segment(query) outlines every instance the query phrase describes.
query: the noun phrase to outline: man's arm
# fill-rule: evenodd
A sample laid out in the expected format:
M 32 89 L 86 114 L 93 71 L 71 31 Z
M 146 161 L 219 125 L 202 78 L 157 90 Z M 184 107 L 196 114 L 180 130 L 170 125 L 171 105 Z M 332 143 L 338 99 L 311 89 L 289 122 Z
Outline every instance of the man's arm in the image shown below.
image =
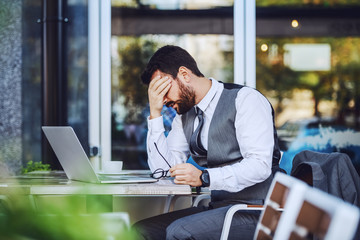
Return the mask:
M 148 119 L 147 147 L 148 159 L 148 164 L 152 172 L 158 168 L 161 168 L 165 170 L 169 170 L 169 167 L 161 156 L 162 155 L 169 163 L 172 167 L 178 164 L 186 162 L 189 154 L 189 149 L 187 141 L 183 132 L 181 118 L 179 115 L 176 115 L 172 123 L 172 128 L 167 138 L 166 136 L 165 138 L 163 120 L 162 116 L 154 119 Z
M 271 106 L 265 97 L 255 90 L 250 88 L 245 87 L 240 90 L 236 99 L 236 108 L 237 110 L 235 122 L 236 134 L 241 153 L 244 159 L 240 162 L 219 168 L 209 168 L 208 170 L 210 177 L 210 189 L 215 190 L 225 190 L 231 192 L 236 192 L 265 180 L 270 176 L 271 172 L 273 148 L 274 144 L 273 125 Z

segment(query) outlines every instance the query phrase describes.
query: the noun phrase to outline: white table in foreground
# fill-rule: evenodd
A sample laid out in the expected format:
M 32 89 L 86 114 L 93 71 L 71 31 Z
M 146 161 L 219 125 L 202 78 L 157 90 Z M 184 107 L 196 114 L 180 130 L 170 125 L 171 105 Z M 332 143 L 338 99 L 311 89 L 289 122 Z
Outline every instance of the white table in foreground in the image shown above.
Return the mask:
M 179 196 L 192 196 L 191 186 L 187 185 L 177 185 L 170 179 L 162 179 L 155 183 L 120 184 L 116 183 L 106 184 L 100 184 L 88 183 L 77 181 L 72 181 L 63 176 L 52 178 L 20 178 L 0 179 L 0 195 L 28 195 L 32 203 L 36 208 L 36 199 L 33 197 L 50 196 L 59 196 L 82 195 L 86 196 L 86 199 L 90 200 L 97 196 L 102 198 L 102 201 L 108 199 L 110 211 L 112 208 L 112 198 L 115 196 L 125 196 L 154 197 L 161 196 L 166 197 L 166 201 L 163 212 L 172 211 L 175 203 Z
M 70 180 L 58 183 L 60 184 L 33 185 L 30 185 L 29 194 L 34 195 L 71 195 L 75 194 L 98 195 L 156 195 L 191 195 L 191 187 L 187 185 L 180 185 L 174 184 L 172 180 L 168 180 L 164 179 L 154 183 L 123 184 L 100 184 L 86 183 L 75 181 L 70 181 Z

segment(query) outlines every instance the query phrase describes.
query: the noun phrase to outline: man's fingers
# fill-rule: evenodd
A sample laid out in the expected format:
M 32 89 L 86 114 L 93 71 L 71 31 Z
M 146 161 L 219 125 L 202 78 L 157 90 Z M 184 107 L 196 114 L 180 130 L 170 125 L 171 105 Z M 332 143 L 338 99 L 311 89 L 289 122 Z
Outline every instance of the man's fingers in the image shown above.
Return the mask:
M 189 163 L 180 163 L 182 164 L 178 164 L 171 168 L 170 171 L 180 170 L 181 169 L 185 169 L 191 166 L 190 165 Z
M 186 180 L 180 179 L 176 177 L 174 180 L 174 183 L 179 184 L 184 184 L 189 185 L 189 184 Z
M 176 165 L 170 169 L 171 176 L 174 177 L 174 183 L 179 184 L 185 184 L 193 186 L 200 186 L 201 182 L 199 177 L 201 173 L 201 170 L 197 169 L 194 165 L 187 163 L 182 163 L 184 164 L 180 164 Z
M 190 180 L 191 179 L 189 175 L 177 175 L 176 174 L 175 179 L 179 181 L 185 181 L 183 182 L 187 181 L 186 182 Z
M 171 81 L 169 80 L 167 80 L 162 82 L 158 85 L 154 85 L 152 88 L 149 88 L 149 95 L 153 95 L 154 97 L 158 97 L 159 99 L 159 100 L 163 101 L 163 99 L 166 94 L 169 90 L 171 86 Z
M 169 77 L 165 76 L 167 77 L 158 78 L 154 78 L 150 83 L 149 88 L 156 92 L 157 90 L 158 92 L 160 88 L 160 92 L 163 87 L 164 89 L 164 84 L 166 84 L 168 80 L 169 82 Z
M 187 171 L 185 170 L 188 169 L 187 163 L 183 164 L 178 164 L 169 169 L 170 173 L 175 176 L 176 175 L 178 175 L 182 173 L 182 174 Z
M 149 86 L 151 89 L 161 78 L 161 76 L 159 75 L 157 76 L 150 81 Z
M 183 164 L 179 164 L 174 168 L 170 169 L 170 173 L 172 177 L 176 177 L 176 179 L 181 180 L 187 180 L 191 178 L 192 176 L 192 172 L 190 168 L 185 165 L 181 166 Z
M 166 94 L 169 90 L 171 86 L 171 85 L 170 81 L 168 81 L 164 83 L 158 88 L 157 94 L 162 97 L 162 100 Z
M 160 94 L 166 86 L 168 86 L 170 82 L 171 81 L 167 79 L 167 80 L 158 81 L 159 84 L 155 84 L 157 85 L 153 86 L 157 88 L 154 88 L 154 91 L 158 94 Z
M 189 176 L 176 176 L 174 179 L 174 183 L 179 184 L 189 185 L 194 186 L 199 185 L 197 184 L 195 179 L 189 178 Z
M 161 111 L 163 107 L 164 103 L 164 99 L 171 86 L 170 82 L 171 82 L 169 78 L 167 77 L 155 76 L 150 83 L 148 90 L 149 103 L 150 107 L 150 119 L 158 117 L 161 115 Z
M 187 172 L 179 169 L 175 169 L 177 170 L 170 171 L 172 177 L 179 176 L 184 176 L 188 173 Z

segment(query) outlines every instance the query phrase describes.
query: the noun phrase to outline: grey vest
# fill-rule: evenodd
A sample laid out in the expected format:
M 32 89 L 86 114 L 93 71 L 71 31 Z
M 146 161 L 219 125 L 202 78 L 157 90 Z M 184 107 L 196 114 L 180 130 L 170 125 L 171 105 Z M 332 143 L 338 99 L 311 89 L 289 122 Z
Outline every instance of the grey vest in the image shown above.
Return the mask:
M 235 102 L 238 92 L 243 86 L 239 85 L 224 83 L 224 89 L 217 105 L 212 119 L 210 125 L 208 139 L 208 149 L 207 156 L 200 156 L 191 154 L 193 159 L 201 166 L 210 168 L 222 166 L 241 161 L 243 159 L 236 136 L 235 125 L 236 107 Z M 263 182 L 254 185 L 236 193 L 232 193 L 225 191 L 212 191 L 212 201 L 220 201 L 229 203 L 242 202 L 252 204 L 262 204 L 265 198 L 273 177 L 273 173 L 269 178 Z M 182 122 L 185 135 L 188 142 L 190 145 L 190 139 L 193 132 L 194 122 L 196 116 L 195 109 L 193 108 L 182 116 Z M 274 123 L 274 140 L 273 169 L 279 168 L 278 167 L 280 155 L 275 125 Z M 274 111 L 273 113 L 273 120 L 274 118 Z

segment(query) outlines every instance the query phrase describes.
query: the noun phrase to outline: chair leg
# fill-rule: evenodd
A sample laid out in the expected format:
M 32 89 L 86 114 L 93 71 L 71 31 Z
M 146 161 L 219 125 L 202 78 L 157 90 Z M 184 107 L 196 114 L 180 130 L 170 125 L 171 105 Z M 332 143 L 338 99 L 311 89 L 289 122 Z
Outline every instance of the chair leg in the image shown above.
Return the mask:
M 197 207 L 201 201 L 208 199 L 211 199 L 211 195 L 207 194 L 204 194 L 196 196 L 193 202 L 193 207 Z
M 247 207 L 247 205 L 243 204 L 233 205 L 227 212 L 224 221 L 224 223 L 222 231 L 220 240 L 226 240 L 228 237 L 231 224 L 233 217 L 233 215 L 239 210 L 248 208 Z
M 220 240 L 227 240 L 229 233 L 233 216 L 237 211 L 242 210 L 259 210 L 261 211 L 265 208 L 261 207 L 249 207 L 248 205 L 244 204 L 239 204 L 232 206 L 227 212 L 225 218 Z

